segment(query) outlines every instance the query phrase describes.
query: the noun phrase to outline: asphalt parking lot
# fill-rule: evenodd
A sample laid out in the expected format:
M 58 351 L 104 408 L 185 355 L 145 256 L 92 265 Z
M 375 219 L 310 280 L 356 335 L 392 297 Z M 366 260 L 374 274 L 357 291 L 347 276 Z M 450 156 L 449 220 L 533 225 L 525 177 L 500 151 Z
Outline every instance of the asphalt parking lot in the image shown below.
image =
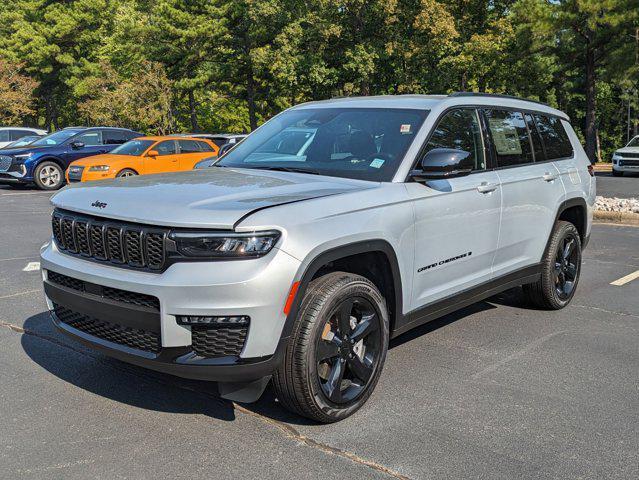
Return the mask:
M 359 413 L 336 425 L 316 425 L 287 413 L 275 403 L 270 392 L 257 404 L 240 406 L 218 399 L 214 384 L 189 381 L 140 369 L 97 354 L 55 332 L 48 318 L 36 265 L 38 251 L 49 236 L 49 194 L 30 190 L 0 189 L 0 478 L 232 478 L 236 479 L 453 478 L 588 478 L 639 479 L 639 278 L 616 287 L 610 283 L 639 269 L 639 227 L 595 224 L 589 248 L 585 251 L 581 283 L 572 305 L 559 312 L 534 311 L 520 306 L 519 290 L 510 291 L 402 336 L 393 342 L 381 380 L 371 399 Z
M 606 197 L 629 198 L 639 198 L 639 173 L 632 173 L 634 174 L 625 173 L 623 177 L 613 177 L 611 172 L 596 172 L 597 180 L 597 194 Z

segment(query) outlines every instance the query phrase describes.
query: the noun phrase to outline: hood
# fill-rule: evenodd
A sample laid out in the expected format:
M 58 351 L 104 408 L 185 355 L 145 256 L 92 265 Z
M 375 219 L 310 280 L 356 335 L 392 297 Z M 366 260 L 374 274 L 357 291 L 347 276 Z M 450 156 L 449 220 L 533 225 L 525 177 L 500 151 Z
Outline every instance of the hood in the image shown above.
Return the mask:
M 27 146 L 12 148 L 6 148 L 0 149 L 0 155 L 8 155 L 13 156 L 11 155 L 30 153 L 28 152 L 38 153 L 56 147 L 60 147 L 60 145 L 35 146 L 27 145 Z
M 89 166 L 103 164 L 111 164 L 115 162 L 130 160 L 136 160 L 141 158 L 138 156 L 125 155 L 121 155 L 106 153 L 108 154 L 102 154 L 86 157 L 72 162 L 72 166 Z
M 237 222 L 255 210 L 273 206 L 364 189 L 375 188 L 378 184 L 372 182 L 298 173 L 212 167 L 207 169 L 177 173 L 139 176 L 119 179 L 71 184 L 54 195 L 51 200 L 55 207 L 103 217 L 147 224 L 167 226 L 200 228 L 233 229 Z
M 616 150 L 615 153 L 619 154 L 628 153 L 635 153 L 639 154 L 639 146 L 635 147 L 624 147 Z

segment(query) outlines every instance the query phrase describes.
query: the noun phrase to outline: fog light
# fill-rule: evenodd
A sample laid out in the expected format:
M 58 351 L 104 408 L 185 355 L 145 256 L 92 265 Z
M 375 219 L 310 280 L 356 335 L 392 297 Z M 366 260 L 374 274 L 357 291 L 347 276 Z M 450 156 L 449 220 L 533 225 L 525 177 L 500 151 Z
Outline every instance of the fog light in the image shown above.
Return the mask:
M 177 316 L 177 323 L 183 325 L 198 325 L 221 326 L 248 326 L 250 322 L 250 316 Z

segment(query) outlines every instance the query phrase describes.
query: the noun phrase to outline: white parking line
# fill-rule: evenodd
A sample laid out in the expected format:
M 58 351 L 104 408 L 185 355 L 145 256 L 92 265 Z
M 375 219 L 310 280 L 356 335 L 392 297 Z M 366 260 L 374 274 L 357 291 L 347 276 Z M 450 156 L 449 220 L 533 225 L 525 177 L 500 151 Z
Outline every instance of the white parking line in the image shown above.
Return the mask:
M 618 279 L 612 282 L 611 281 L 611 285 L 618 286 L 622 286 L 638 278 L 639 278 L 639 270 L 636 271 Z
M 40 270 L 40 262 L 28 262 L 27 264 L 22 270 L 26 272 L 36 271 Z

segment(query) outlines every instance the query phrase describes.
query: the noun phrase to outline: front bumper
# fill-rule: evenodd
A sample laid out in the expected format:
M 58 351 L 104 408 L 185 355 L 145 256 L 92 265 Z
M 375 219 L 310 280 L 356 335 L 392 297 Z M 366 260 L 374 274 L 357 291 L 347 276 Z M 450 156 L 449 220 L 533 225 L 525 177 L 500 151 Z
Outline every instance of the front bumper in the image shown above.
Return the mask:
M 220 262 L 197 262 L 172 264 L 163 274 L 143 272 L 100 264 L 61 253 L 52 242 L 41 251 L 41 260 L 46 299 L 56 327 L 65 334 L 108 355 L 129 363 L 187 378 L 228 382 L 243 382 L 255 380 L 270 375 L 280 362 L 283 348 L 288 339 L 282 335 L 286 318 L 283 309 L 289 289 L 299 267 L 299 262 L 288 254 L 276 249 L 266 256 L 258 259 Z M 242 314 L 250 317 L 250 325 L 240 355 L 205 358 L 194 353 L 192 327 L 178 324 L 176 315 L 228 316 Z M 139 328 L 157 333 L 161 342 L 157 351 L 146 351 L 90 334 L 71 325 L 54 312 L 54 304 L 96 319 L 129 328 Z M 159 301 L 159 309 L 153 312 L 56 285 L 48 279 L 49 271 L 58 273 L 100 288 L 107 287 L 156 297 Z

